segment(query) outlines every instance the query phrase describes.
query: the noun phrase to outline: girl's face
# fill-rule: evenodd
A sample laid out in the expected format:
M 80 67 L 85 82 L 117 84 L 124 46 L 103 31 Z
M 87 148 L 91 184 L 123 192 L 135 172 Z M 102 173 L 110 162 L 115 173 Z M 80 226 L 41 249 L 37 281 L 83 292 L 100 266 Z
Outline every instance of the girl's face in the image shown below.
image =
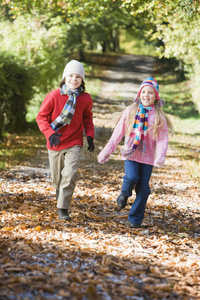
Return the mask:
M 77 89 L 82 83 L 82 77 L 79 75 L 75 73 L 70 73 L 72 74 L 67 75 L 65 79 L 65 82 L 66 86 L 70 88 L 71 89 Z
M 140 96 L 141 101 L 143 106 L 146 107 L 150 106 L 151 105 L 155 102 L 156 98 L 155 92 L 153 88 L 150 86 L 144 86 L 141 91 Z

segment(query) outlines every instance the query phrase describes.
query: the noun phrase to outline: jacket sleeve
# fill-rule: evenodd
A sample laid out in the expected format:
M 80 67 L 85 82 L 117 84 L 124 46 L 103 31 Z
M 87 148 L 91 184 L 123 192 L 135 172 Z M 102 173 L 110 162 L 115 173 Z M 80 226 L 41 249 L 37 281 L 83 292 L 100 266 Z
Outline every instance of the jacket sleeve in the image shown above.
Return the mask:
M 41 132 L 45 135 L 46 139 L 48 139 L 55 131 L 51 128 L 50 123 L 51 125 L 51 114 L 53 110 L 53 104 L 54 106 L 52 95 L 52 93 L 48 93 L 50 94 L 47 94 L 42 103 L 39 111 L 36 118 L 36 121 Z
M 122 139 L 125 134 L 125 129 L 127 114 L 127 112 L 125 111 L 120 119 L 117 124 L 115 128 L 111 137 L 105 146 L 99 154 L 98 157 L 98 162 L 102 164 L 108 161 L 110 156 L 112 152 L 114 152 L 118 144 Z
M 167 151 L 168 143 L 168 129 L 167 122 L 165 119 L 165 122 L 161 128 L 159 130 L 158 137 L 156 141 L 156 153 L 154 162 L 154 166 L 157 167 L 163 167 L 164 164 Z
M 94 138 L 94 136 L 95 130 L 94 132 L 93 115 L 92 110 L 93 104 L 92 99 L 90 95 L 88 95 L 89 97 L 89 102 L 84 111 L 83 118 L 83 122 L 85 130 L 85 133 L 87 137 L 90 136 L 93 138 Z
M 118 122 L 113 132 L 111 137 L 107 143 L 105 147 L 109 150 L 109 154 L 110 154 L 115 151 L 117 146 L 125 135 L 125 131 L 127 119 L 129 114 L 128 110 L 126 109 Z

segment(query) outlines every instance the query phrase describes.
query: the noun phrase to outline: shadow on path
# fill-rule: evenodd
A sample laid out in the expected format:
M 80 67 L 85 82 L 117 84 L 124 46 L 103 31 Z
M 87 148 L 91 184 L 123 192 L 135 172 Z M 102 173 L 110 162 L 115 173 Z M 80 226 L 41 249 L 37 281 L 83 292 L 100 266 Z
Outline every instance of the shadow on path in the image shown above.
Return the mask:
M 137 94 L 140 85 L 143 80 L 147 77 L 151 76 L 153 72 L 154 68 L 154 58 L 149 56 L 139 56 L 127 55 L 123 55 L 116 60 L 116 65 L 110 68 L 105 71 L 105 76 L 102 80 L 102 88 L 99 97 L 104 101 L 108 99 L 114 101 L 124 100 L 133 101 Z
M 112 61 L 112 64 L 105 66 L 105 70 L 103 76 L 100 77 L 102 84 L 101 90 L 98 96 L 94 100 L 93 110 L 94 114 L 95 134 L 95 139 L 102 139 L 102 137 L 107 138 L 111 135 L 111 129 L 109 126 L 108 122 L 110 114 L 121 109 L 118 105 L 124 105 L 126 106 L 131 104 L 135 98 L 139 89 L 141 83 L 146 77 L 152 76 L 154 70 L 154 66 L 155 58 L 148 56 L 142 56 L 124 54 L 120 56 L 117 56 L 115 62 Z M 109 62 L 109 56 L 108 59 Z

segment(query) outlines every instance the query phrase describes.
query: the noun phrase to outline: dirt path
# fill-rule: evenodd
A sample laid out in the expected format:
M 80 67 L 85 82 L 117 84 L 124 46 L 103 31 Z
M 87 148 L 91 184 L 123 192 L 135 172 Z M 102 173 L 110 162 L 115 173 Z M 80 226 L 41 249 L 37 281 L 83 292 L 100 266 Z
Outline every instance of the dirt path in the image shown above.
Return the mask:
M 102 83 L 102 87 L 100 92 L 98 96 L 94 101 L 93 110 L 94 114 L 95 134 L 95 138 L 102 141 L 108 139 L 111 134 L 111 130 L 109 122 L 108 124 L 109 117 L 112 113 L 116 111 L 121 109 L 118 105 L 128 105 L 132 103 L 136 96 L 140 85 L 143 80 L 148 77 L 152 75 L 154 68 L 154 58 L 146 56 L 144 57 L 129 55 L 122 55 L 117 59 L 115 64 L 104 71 L 104 75 L 101 79 Z
M 154 68 L 154 59 L 151 57 L 144 57 L 128 55 L 122 55 L 116 62 L 116 66 L 111 68 L 105 72 L 106 74 L 105 80 L 103 82 L 102 90 L 99 96 L 99 98 L 112 100 L 113 102 L 117 101 L 121 99 L 129 101 L 133 100 L 137 94 L 139 86 L 144 79 L 152 75 Z
M 1 202 L 2 206 L 0 228 L 0 261 L 1 265 L 0 278 L 0 299 L 55 300 L 65 299 L 74 300 L 114 300 L 122 299 L 126 300 L 185 299 L 200 299 L 199 277 L 200 273 L 200 235 L 199 231 L 200 211 L 200 193 L 199 184 L 188 176 L 178 152 L 170 147 L 167 155 L 166 164 L 163 169 L 154 169 L 150 184 L 152 192 L 147 205 L 144 221 L 144 227 L 140 229 L 130 229 L 126 222 L 134 195 L 130 198 L 127 207 L 119 212 L 116 205 L 116 199 L 121 188 L 123 173 L 123 163 L 120 159 L 120 147 L 112 154 L 109 162 L 103 165 L 97 164 L 97 155 L 105 144 L 110 133 L 110 129 L 106 125 L 106 118 L 109 110 L 115 101 L 124 98 L 127 104 L 134 97 L 141 81 L 152 73 L 153 63 L 151 59 L 145 57 L 138 64 L 138 57 L 124 56 L 117 66 L 105 72 L 103 88 L 99 97 L 94 102 L 94 114 L 97 131 L 94 154 L 88 153 L 86 144 L 84 145 L 79 177 L 71 206 L 72 221 L 67 223 L 58 219 L 56 205 L 55 192 L 50 183 L 45 146 L 40 148 L 38 154 L 39 160 L 32 160 L 26 168 L 18 168 L 9 171 L 0 178 L 1 188 Z M 145 58 L 148 62 L 148 68 L 142 68 Z

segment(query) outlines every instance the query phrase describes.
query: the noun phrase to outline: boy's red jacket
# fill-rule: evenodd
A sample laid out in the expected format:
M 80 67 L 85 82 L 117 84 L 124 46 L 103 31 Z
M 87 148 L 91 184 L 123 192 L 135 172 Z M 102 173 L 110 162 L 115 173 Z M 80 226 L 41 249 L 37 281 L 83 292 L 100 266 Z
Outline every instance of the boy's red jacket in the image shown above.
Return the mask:
M 83 134 L 84 128 L 86 136 L 90 136 L 94 138 L 94 126 L 92 116 L 93 116 L 92 109 L 93 104 L 91 96 L 85 92 L 80 94 L 76 99 L 76 106 L 74 115 L 71 121 L 70 125 L 65 125 L 56 132 L 62 134 L 60 138 L 61 142 L 58 146 L 54 146 L 51 148 L 49 141 L 49 137 L 55 132 L 50 125 L 60 114 L 65 104 L 69 97 L 68 95 L 60 95 L 60 88 L 54 90 L 47 94 L 43 101 L 36 119 L 38 125 L 40 130 L 45 136 L 47 140 L 47 148 L 53 150 L 57 151 L 77 145 L 83 146 Z

